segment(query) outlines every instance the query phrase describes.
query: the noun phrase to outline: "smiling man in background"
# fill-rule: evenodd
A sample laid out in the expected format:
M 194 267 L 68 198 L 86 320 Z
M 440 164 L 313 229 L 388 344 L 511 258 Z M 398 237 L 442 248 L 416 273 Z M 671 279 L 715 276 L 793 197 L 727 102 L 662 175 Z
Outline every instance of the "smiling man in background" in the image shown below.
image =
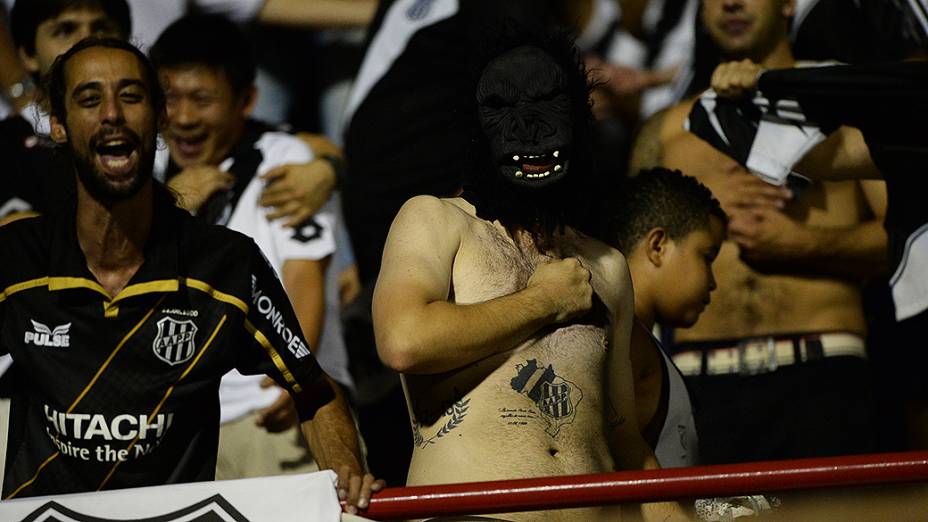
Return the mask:
M 259 201 L 266 182 L 261 177 L 273 168 L 289 163 L 307 163 L 315 157 L 312 150 L 300 139 L 248 117 L 256 97 L 255 78 L 256 66 L 248 38 L 236 25 L 220 16 L 192 15 L 177 20 L 163 32 L 149 52 L 166 92 L 166 125 L 163 133 L 170 153 L 165 152 L 167 186 L 180 194 L 183 206 L 209 222 L 227 227 L 253 238 L 283 282 L 310 347 L 318 347 L 325 315 L 324 276 L 334 247 L 334 216 L 327 212 L 316 213 L 295 228 L 287 228 L 279 221 L 270 221 Z M 255 376 L 246 376 L 234 370 L 223 379 L 220 387 L 221 423 L 217 478 L 226 479 L 308 471 L 314 466 L 296 433 L 296 416 L 287 392 Z M 339 401 L 347 408 L 339 387 Z

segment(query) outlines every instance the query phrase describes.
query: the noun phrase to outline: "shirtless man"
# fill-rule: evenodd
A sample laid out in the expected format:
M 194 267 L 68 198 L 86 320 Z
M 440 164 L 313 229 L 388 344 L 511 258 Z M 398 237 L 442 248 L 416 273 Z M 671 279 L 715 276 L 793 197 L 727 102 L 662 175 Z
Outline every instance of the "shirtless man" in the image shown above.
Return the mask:
M 873 360 L 875 373 L 890 408 L 901 408 L 908 450 L 928 449 L 928 388 L 922 370 L 928 357 L 920 341 L 928 324 L 928 290 L 924 288 L 927 233 L 928 209 L 920 203 L 927 187 L 924 172 L 928 166 L 928 142 L 923 131 L 927 101 L 897 96 L 900 77 L 906 77 L 910 92 L 923 92 L 928 76 L 928 62 L 914 60 L 898 63 L 890 69 L 885 66 L 845 66 L 789 72 L 793 83 L 821 82 L 826 73 L 832 86 L 810 100 L 803 97 L 803 107 L 812 104 L 821 114 L 815 116 L 860 127 L 841 126 L 795 166 L 796 170 L 812 177 L 832 179 L 884 179 L 887 185 L 888 198 L 886 224 L 893 277 L 888 282 L 893 306 L 887 310 L 882 335 L 887 336 L 878 357 Z M 745 60 L 721 64 L 713 75 L 713 87 L 720 96 L 738 98 L 754 93 L 763 69 L 752 61 Z M 836 71 L 850 84 L 856 85 L 863 73 L 872 77 L 865 92 L 845 90 L 841 82 L 834 82 Z M 775 78 L 782 73 L 773 70 L 770 74 Z M 815 121 L 821 126 L 830 122 Z M 789 89 L 779 88 L 788 95 Z
M 567 52 L 522 45 L 497 55 L 482 72 L 477 88 L 477 101 L 489 159 L 475 173 L 471 191 L 461 198 L 414 197 L 404 205 L 391 226 L 374 295 L 373 312 L 378 351 L 385 364 L 402 373 L 416 444 L 407 483 L 417 485 L 604 472 L 641 465 L 622 445 L 637 435 L 628 349 L 633 313 L 632 291 L 624 256 L 583 233 L 592 229 L 590 155 L 583 154 L 589 113 L 586 82 Z M 601 520 L 617 518 L 614 508 L 599 507 L 539 514 L 508 514 L 503 518 L 517 520 Z
M 710 463 L 866 452 L 873 450 L 873 423 L 864 348 L 865 322 L 861 305 L 860 280 L 886 271 L 886 235 L 881 222 L 885 207 L 885 188 L 881 182 L 814 183 L 800 190 L 781 188 L 759 181 L 736 162 L 682 128 L 693 104 L 692 99 L 655 116 L 643 128 L 634 152 L 633 169 L 659 164 L 672 168 L 684 168 L 712 190 L 730 217 L 729 237 L 717 259 L 718 290 L 711 304 L 693 328 L 677 331 L 678 353 L 674 359 L 689 379 L 701 407 L 697 414 L 703 462 Z M 788 38 L 788 21 L 794 9 L 793 0 L 703 0 L 703 20 L 711 36 L 730 60 L 748 58 L 770 69 L 794 66 Z

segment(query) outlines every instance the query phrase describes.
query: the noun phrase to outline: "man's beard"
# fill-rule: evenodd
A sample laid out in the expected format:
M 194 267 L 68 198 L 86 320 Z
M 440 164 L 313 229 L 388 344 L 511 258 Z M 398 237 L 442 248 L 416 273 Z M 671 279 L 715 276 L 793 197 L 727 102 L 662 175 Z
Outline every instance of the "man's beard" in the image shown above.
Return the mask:
M 107 174 L 99 169 L 94 160 L 94 152 L 97 143 L 114 130 L 105 129 L 94 135 L 86 148 L 79 150 L 71 146 L 71 156 L 80 182 L 87 192 L 96 200 L 105 205 L 111 205 L 130 198 L 139 192 L 150 178 L 153 169 L 155 152 L 153 144 L 145 144 L 137 134 L 126 127 L 115 129 L 129 137 L 136 146 L 138 154 L 138 161 L 130 175 L 130 183 L 114 183 Z

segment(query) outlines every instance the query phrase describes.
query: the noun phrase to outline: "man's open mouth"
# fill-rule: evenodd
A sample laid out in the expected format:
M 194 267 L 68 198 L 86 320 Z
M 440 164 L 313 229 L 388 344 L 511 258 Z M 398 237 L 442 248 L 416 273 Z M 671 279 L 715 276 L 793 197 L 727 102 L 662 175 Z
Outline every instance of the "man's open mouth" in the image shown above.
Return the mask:
M 193 158 L 198 157 L 203 151 L 208 134 L 206 133 L 190 136 L 180 136 L 174 135 L 173 139 L 177 153 L 182 157 Z
M 123 175 L 128 173 L 133 169 L 136 150 L 136 143 L 128 137 L 111 137 L 100 142 L 95 149 L 98 155 L 101 165 L 106 172 L 116 175 Z

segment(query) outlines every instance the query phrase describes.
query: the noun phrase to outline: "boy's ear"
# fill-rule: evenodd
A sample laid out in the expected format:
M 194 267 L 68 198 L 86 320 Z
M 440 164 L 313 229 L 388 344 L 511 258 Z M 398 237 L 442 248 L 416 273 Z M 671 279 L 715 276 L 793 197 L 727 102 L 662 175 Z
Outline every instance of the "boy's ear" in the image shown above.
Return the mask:
M 667 250 L 669 241 L 669 237 L 664 229 L 660 227 L 656 227 L 648 231 L 642 243 L 647 258 L 653 266 L 658 267 L 662 266 Z
M 39 73 L 39 65 L 35 55 L 31 55 L 26 52 L 24 48 L 20 47 L 17 49 L 17 53 L 22 63 L 28 72 L 35 74 Z
M 68 140 L 67 130 L 63 123 L 60 122 L 56 116 L 50 116 L 50 137 L 58 144 L 65 144 Z

